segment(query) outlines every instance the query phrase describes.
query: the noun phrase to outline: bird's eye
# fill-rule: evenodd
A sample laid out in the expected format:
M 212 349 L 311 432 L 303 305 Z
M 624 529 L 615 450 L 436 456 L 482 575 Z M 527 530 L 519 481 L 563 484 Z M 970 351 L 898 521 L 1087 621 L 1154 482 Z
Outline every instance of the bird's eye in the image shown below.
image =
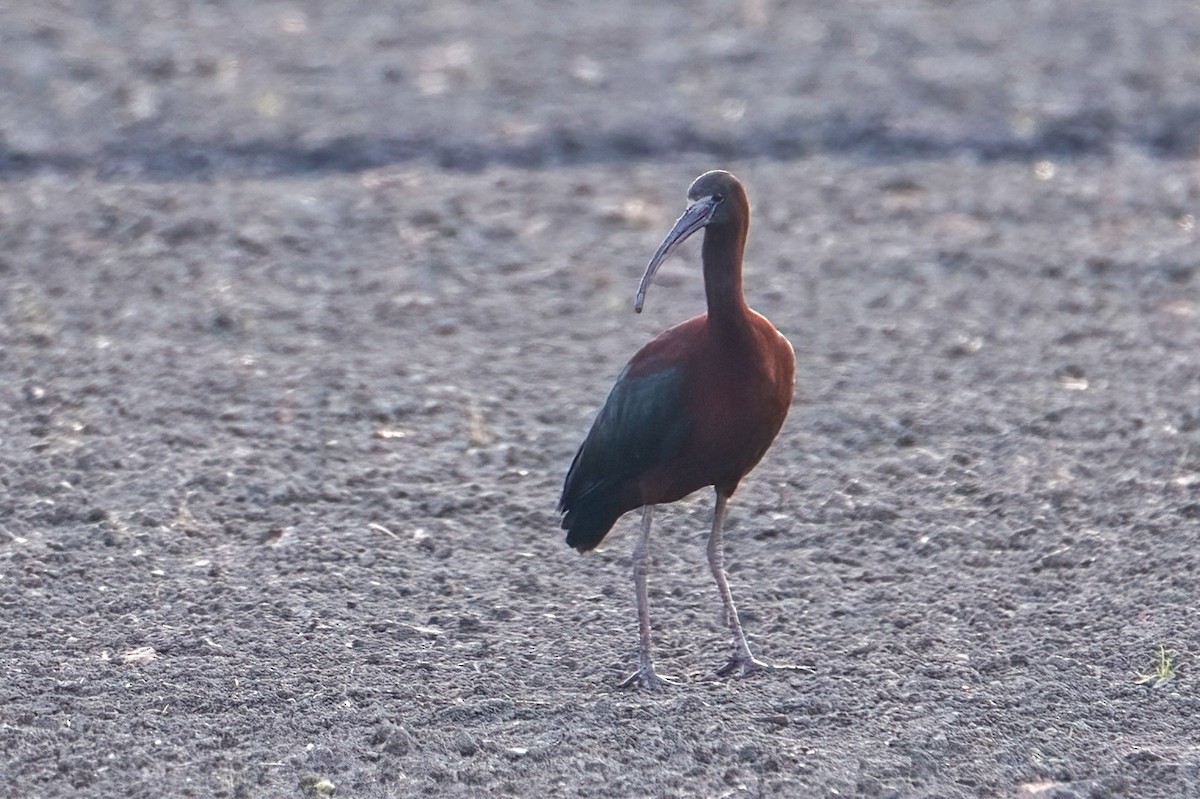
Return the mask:
M 724 195 L 719 193 L 712 195 L 713 202 L 719 203 L 724 200 Z

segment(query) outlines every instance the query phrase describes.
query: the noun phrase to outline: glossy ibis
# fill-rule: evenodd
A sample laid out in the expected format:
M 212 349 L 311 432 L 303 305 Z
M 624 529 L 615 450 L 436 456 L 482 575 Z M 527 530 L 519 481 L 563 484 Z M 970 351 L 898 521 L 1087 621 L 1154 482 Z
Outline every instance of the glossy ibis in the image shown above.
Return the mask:
M 622 514 L 642 507 L 642 525 L 632 554 L 640 638 L 638 669 L 623 685 L 640 681 L 654 689 L 663 682 L 652 664 L 647 591 L 647 546 L 654 505 L 678 500 L 701 488 L 713 486 L 716 493 L 713 523 L 708 544 L 708 561 L 722 598 L 733 639 L 734 655 L 718 674 L 747 674 L 770 666 L 751 654 L 725 573 L 722 531 L 728 499 L 770 446 L 785 419 L 793 396 L 795 357 L 791 344 L 767 319 L 748 307 L 742 294 L 742 261 L 750 217 L 748 197 L 740 181 L 727 171 L 712 171 L 700 176 L 688 190 L 689 203 L 648 264 L 636 294 L 634 310 L 640 313 L 647 288 L 667 255 L 692 234 L 705 228 L 702 252 L 707 312 L 664 331 L 636 353 L 623 369 L 568 471 L 559 506 L 568 544 L 582 552 L 595 548 Z

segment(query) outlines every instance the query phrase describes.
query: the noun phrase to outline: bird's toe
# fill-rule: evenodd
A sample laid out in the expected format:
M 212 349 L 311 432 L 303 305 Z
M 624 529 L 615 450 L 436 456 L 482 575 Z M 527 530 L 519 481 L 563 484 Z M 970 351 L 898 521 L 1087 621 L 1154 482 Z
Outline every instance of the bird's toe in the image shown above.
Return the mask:
M 618 687 L 625 688 L 642 686 L 651 691 L 660 690 L 670 685 L 678 685 L 678 680 L 660 675 L 652 668 L 641 667 L 620 683 Z
M 786 664 L 775 664 L 762 661 L 752 656 L 735 655 L 722 667 L 715 672 L 718 677 L 725 677 L 736 674 L 737 676 L 744 677 L 762 671 L 794 671 L 811 673 L 812 669 L 801 666 Z
M 752 657 L 734 656 L 723 666 L 716 671 L 717 677 L 726 677 L 735 674 L 742 677 L 747 676 L 758 671 L 771 668 L 771 665 Z

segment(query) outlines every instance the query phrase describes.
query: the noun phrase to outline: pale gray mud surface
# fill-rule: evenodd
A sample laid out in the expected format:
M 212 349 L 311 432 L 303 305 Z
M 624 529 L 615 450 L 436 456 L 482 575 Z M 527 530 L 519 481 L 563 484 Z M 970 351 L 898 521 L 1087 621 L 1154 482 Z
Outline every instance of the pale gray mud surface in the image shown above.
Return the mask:
M 544 796 L 1186 797 L 1200 795 L 1200 618 L 1200 10 L 1190 1 L 1092 2 L 602 3 L 144 2 L 3 4 L 0 20 L 0 794 L 25 797 Z M 565 546 L 553 506 L 572 454 L 624 360 L 657 331 L 702 309 L 697 246 L 665 266 L 640 318 L 631 313 L 636 278 L 700 171 L 726 166 L 747 181 L 755 209 L 746 277 L 747 296 L 798 349 L 798 401 L 775 447 L 733 500 L 730 523 L 731 580 L 757 653 L 813 672 L 714 680 L 729 645 L 703 555 L 712 497 L 703 494 L 658 514 L 650 584 L 660 668 L 683 683 L 657 696 L 615 687 L 632 665 L 635 638 L 626 518 L 598 553 L 583 558 Z M 1139 685 L 1162 646 L 1180 667 L 1172 680 Z

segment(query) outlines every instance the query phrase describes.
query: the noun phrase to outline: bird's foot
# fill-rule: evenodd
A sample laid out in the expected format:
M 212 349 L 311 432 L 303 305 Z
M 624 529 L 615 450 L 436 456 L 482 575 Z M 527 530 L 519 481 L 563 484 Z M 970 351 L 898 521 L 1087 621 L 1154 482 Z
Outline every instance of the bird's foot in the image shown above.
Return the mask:
M 760 671 L 792 671 L 812 673 L 813 669 L 807 667 L 785 664 L 774 664 L 759 660 L 751 655 L 736 654 L 724 666 L 717 670 L 716 675 L 720 677 L 726 677 L 732 675 L 736 672 L 737 676 L 744 677 Z
M 658 675 L 652 666 L 644 663 L 640 668 L 619 684 L 620 689 L 643 685 L 650 691 L 657 691 L 669 685 L 678 685 L 678 680 Z

